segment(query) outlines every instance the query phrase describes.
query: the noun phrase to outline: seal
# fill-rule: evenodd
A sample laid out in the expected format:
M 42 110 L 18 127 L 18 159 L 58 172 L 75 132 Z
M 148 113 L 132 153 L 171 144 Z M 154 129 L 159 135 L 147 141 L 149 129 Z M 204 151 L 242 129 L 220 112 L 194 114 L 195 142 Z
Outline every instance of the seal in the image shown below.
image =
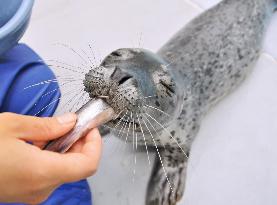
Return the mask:
M 277 7 L 277 0 L 223 0 L 215 6 L 198 16 L 182 29 L 159 50 L 156 54 L 142 48 L 125 48 L 114 51 L 105 58 L 99 67 L 91 70 L 87 73 L 83 82 L 86 90 L 92 98 L 96 97 L 104 99 L 117 113 L 119 117 L 107 124 L 122 134 L 126 134 L 126 141 L 145 146 L 147 153 L 149 145 L 156 148 L 157 154 L 147 191 L 146 205 L 174 205 L 182 197 L 185 187 L 187 163 L 191 145 L 199 129 L 201 121 L 205 115 L 214 105 L 240 85 L 250 72 L 258 58 L 261 49 L 264 32 L 274 11 Z

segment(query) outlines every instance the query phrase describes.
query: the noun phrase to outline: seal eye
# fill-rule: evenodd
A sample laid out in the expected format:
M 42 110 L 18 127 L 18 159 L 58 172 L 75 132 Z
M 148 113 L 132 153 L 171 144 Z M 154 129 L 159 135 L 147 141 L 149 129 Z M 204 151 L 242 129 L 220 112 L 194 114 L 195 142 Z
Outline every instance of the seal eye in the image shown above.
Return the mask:
M 163 89 L 164 87 L 164 92 L 170 97 L 171 97 L 175 94 L 174 85 L 170 83 L 170 84 L 163 80 L 160 80 L 159 84 L 162 85 Z
M 170 93 L 175 94 L 175 91 L 172 86 L 161 80 L 160 83 L 162 85 L 167 89 Z
M 110 55 L 118 57 L 122 56 L 121 55 L 121 53 L 119 51 L 115 51 L 110 54 Z

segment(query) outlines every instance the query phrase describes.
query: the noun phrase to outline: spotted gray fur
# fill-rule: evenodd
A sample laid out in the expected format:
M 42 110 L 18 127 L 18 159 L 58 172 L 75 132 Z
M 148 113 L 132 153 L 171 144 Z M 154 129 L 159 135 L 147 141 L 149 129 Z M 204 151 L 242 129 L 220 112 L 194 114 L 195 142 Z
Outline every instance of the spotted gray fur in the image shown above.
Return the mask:
M 210 108 L 241 84 L 250 72 L 258 58 L 261 49 L 264 32 L 277 4 L 277 0 L 224 0 L 193 20 L 181 30 L 155 54 L 143 49 L 120 49 L 107 56 L 99 67 L 87 73 L 84 84 L 91 97 L 104 97 L 109 104 L 119 113 L 119 118 L 111 122 L 110 126 L 120 125 L 116 129 L 125 134 L 130 142 L 134 139 L 129 133 L 128 126 L 132 126 L 137 137 L 139 145 L 157 146 L 159 154 L 154 165 L 153 171 L 149 182 L 146 200 L 146 205 L 174 205 L 182 197 L 185 187 L 187 161 L 191 145 L 199 129 L 201 120 Z M 167 172 L 165 176 L 161 161 Z

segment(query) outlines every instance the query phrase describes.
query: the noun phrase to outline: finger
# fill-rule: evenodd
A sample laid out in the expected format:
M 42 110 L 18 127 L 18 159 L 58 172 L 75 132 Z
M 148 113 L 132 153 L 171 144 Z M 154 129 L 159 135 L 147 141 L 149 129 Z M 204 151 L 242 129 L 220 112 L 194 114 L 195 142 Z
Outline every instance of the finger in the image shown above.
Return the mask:
M 70 113 L 65 114 L 61 116 L 49 118 L 49 117 L 42 118 L 29 116 L 19 115 L 11 113 L 0 114 L 0 123 L 4 122 L 6 132 L 8 132 L 10 136 L 18 137 L 18 138 L 30 141 L 44 141 L 54 139 L 61 136 L 65 134 L 72 129 L 76 122 L 77 118 L 76 114 Z
M 33 145 L 39 147 L 41 149 L 43 149 L 47 143 L 48 142 L 42 141 L 36 141 L 32 143 Z
M 71 153 L 76 153 L 74 152 L 80 153 L 82 150 L 82 148 L 85 142 L 85 137 L 84 137 L 80 139 L 71 146 L 71 148 L 66 152 Z
M 84 139 L 85 139 L 81 149 L 79 153 L 73 152 L 68 153 L 64 154 L 60 154 L 47 151 L 43 151 L 45 160 L 44 164 L 47 168 L 54 179 L 59 180 L 58 184 L 59 183 L 71 182 L 83 179 L 88 177 L 95 173 L 98 167 L 101 155 L 102 146 L 102 142 L 101 137 L 97 129 L 93 129 Z
M 68 153 L 77 152 L 79 153 L 83 151 L 82 150 L 84 146 L 87 142 L 91 141 L 91 136 L 92 138 L 95 134 L 100 135 L 98 129 L 95 129 L 91 131 L 87 136 L 83 137 L 73 144 L 71 148 L 70 147 L 69 151 L 67 151 Z
M 102 149 L 102 141 L 101 136 L 98 129 L 96 128 L 91 131 L 90 132 L 84 139 L 84 143 L 81 152 L 87 156 L 88 157 L 93 156 L 91 155 L 95 152 L 95 148 L 101 148 L 98 150 L 99 156 L 98 160 L 97 164 L 98 164 L 100 156 Z

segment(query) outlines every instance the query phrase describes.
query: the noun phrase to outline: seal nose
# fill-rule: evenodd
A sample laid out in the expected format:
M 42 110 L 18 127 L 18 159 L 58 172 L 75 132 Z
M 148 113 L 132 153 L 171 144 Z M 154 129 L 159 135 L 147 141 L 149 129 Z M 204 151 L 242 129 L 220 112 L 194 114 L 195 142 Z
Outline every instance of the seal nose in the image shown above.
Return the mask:
M 121 70 L 118 66 L 116 66 L 113 72 L 110 77 L 112 80 L 118 82 L 118 85 L 120 85 L 127 81 L 128 80 L 133 77 L 133 76 L 126 72 Z

